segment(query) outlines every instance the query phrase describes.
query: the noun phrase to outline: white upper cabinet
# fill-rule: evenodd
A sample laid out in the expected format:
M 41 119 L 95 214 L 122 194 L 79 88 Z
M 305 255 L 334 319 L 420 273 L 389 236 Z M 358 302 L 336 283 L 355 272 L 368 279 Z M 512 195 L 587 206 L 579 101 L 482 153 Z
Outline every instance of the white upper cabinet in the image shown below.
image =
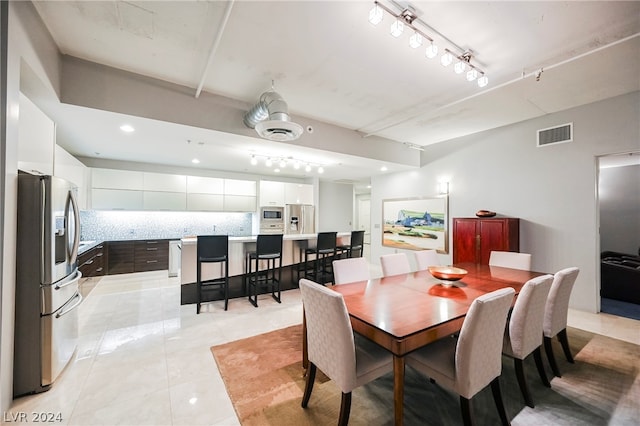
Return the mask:
M 313 185 L 307 184 L 289 183 L 285 183 L 285 204 L 307 204 L 314 205 L 314 194 Z
M 107 189 L 93 188 L 91 192 L 91 208 L 97 210 L 143 210 L 143 192 L 136 190 Z
M 134 210 L 209 211 L 256 212 L 256 181 L 179 175 L 106 169 L 92 169 L 92 208 L 99 210 Z
M 228 179 L 224 179 L 224 194 L 227 195 L 250 196 L 256 197 L 256 181 L 240 180 Z
M 285 206 L 285 182 L 267 181 L 262 180 L 260 183 L 259 197 L 260 199 L 260 206 Z
M 83 210 L 87 208 L 88 190 L 87 184 L 88 180 L 89 168 L 70 154 L 60 146 L 56 145 L 55 148 L 54 175 L 73 183 L 78 187 L 78 204 L 80 209 Z
M 221 194 L 211 194 L 189 193 L 187 196 L 187 211 L 224 211 L 224 203 L 223 198 L 225 197 Z
M 54 168 L 55 130 L 55 123 L 24 95 L 20 92 L 19 99 L 18 148 L 18 169 L 41 174 L 54 175 Z
M 143 191 L 143 204 L 144 210 L 148 210 L 159 211 L 163 210 L 174 211 L 185 211 L 187 206 L 186 201 L 186 193 L 184 192 L 147 191 Z
M 224 179 L 220 178 L 205 177 L 191 176 L 187 176 L 187 193 L 200 194 L 218 194 L 222 195 L 224 192 Z
M 256 212 L 256 196 L 234 195 L 230 195 L 224 194 L 224 206 L 223 210 L 230 212 L 249 212 L 247 211 Z
M 143 190 L 148 191 L 173 192 L 179 192 L 184 194 L 186 191 L 187 177 L 183 175 L 179 175 L 155 173 L 144 172 L 143 175 Z
M 137 190 L 142 191 L 144 188 L 144 173 L 135 171 L 94 168 L 92 170 L 92 188 L 114 189 L 133 190 Z

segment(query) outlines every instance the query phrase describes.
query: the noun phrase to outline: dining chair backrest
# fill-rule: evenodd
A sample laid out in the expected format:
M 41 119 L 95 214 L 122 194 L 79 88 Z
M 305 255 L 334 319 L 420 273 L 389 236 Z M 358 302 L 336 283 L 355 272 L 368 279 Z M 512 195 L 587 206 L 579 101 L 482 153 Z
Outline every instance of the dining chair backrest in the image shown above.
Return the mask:
M 522 253 L 502 251 L 491 251 L 488 265 L 523 270 L 531 270 L 531 254 L 526 253 Z
M 559 271 L 554 275 L 554 279 L 546 302 L 543 328 L 544 336 L 549 337 L 553 337 L 566 328 L 569 301 L 573 286 L 579 273 L 579 269 L 575 267 L 571 267 Z
M 544 312 L 547 298 L 553 279 L 553 275 L 544 275 L 532 279 L 526 282 L 519 293 L 515 303 L 509 320 L 508 329 L 509 334 L 510 350 L 516 358 L 523 359 L 529 354 L 542 345 Z
M 305 313 L 308 351 L 308 360 L 312 363 L 339 386 L 345 392 L 350 392 L 356 385 L 356 361 L 354 337 L 347 309 L 342 295 L 310 280 L 301 279 L 299 283 Z
M 389 254 L 380 256 L 380 260 L 383 274 L 384 277 L 389 276 L 407 273 L 411 272 L 411 268 L 407 257 L 405 253 L 397 253 L 393 254 Z
M 436 250 L 422 250 L 414 252 L 415 260 L 416 260 L 417 270 L 426 270 L 430 266 L 439 266 L 440 264 Z
M 458 339 L 455 356 L 455 363 L 456 389 L 461 396 L 469 399 L 485 387 L 494 379 L 501 375 L 502 362 L 501 358 L 503 338 L 508 312 L 513 302 L 515 292 L 513 288 L 507 287 L 480 296 L 473 301 L 464 320 Z
M 368 261 L 363 257 L 354 257 L 352 258 L 347 258 L 333 261 L 334 284 L 341 284 L 369 280 L 370 276 Z

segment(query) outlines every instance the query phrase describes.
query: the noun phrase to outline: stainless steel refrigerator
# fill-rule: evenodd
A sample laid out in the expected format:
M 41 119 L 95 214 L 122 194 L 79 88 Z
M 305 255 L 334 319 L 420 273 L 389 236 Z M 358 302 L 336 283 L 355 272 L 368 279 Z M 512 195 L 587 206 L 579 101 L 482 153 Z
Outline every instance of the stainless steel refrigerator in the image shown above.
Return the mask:
M 285 234 L 315 234 L 315 210 L 313 205 L 297 204 L 287 204 L 285 207 Z
M 18 213 L 17 226 L 14 361 L 14 396 L 47 391 L 72 357 L 77 346 L 78 332 L 78 307 L 83 299 L 78 288 L 81 275 L 77 267 L 77 258 L 80 236 L 80 220 L 76 197 L 77 188 L 71 183 L 56 177 L 18 172 Z

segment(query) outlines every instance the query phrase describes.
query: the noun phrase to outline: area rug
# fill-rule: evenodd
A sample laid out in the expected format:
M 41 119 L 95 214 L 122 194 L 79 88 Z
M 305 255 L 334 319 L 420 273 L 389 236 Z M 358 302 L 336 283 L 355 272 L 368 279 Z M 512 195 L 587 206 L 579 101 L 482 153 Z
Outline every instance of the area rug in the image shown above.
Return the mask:
M 554 347 L 562 374 L 562 378 L 553 378 L 551 390 L 542 386 L 532 358 L 525 361 L 525 371 L 536 406 L 533 410 L 524 404 L 516 379 L 512 360 L 504 357 L 502 374 L 500 381 L 507 414 L 513 425 L 636 425 L 640 416 L 640 347 L 626 342 L 569 328 L 569 339 L 576 364 L 567 364 L 559 345 Z M 319 371 L 307 410 L 300 407 L 304 385 L 304 380 L 301 362 L 301 326 L 297 325 L 211 348 L 241 425 L 331 425 L 337 422 L 340 404 L 340 390 Z M 461 425 L 459 397 L 431 383 L 412 368 L 407 367 L 405 379 L 404 425 Z M 353 391 L 350 425 L 393 425 L 393 375 L 388 374 L 375 381 Z M 478 426 L 500 424 L 490 389 L 485 389 L 475 396 L 472 403 Z

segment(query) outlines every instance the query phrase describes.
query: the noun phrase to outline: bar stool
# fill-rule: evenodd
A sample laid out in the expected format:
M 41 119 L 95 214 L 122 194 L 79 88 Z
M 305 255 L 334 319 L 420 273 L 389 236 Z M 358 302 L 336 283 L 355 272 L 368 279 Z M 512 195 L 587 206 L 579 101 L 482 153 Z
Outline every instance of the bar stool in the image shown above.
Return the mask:
M 247 272 L 245 279 L 245 287 L 248 291 L 248 299 L 256 308 L 258 305 L 258 287 L 265 287 L 270 288 L 272 297 L 279 303 L 281 303 L 281 291 L 280 287 L 282 263 L 283 234 L 262 234 L 257 236 L 256 251 L 247 253 L 245 268 Z M 266 261 L 266 269 L 260 270 L 260 260 Z
M 345 245 L 341 245 L 337 247 L 337 249 L 340 255 L 346 252 L 346 258 L 358 257 L 362 257 L 363 253 L 364 233 L 366 232 L 363 230 L 359 230 L 357 231 L 352 231 L 350 238 L 350 243 Z M 358 254 L 354 257 L 354 252 Z
M 336 255 L 337 249 L 336 243 L 337 241 L 337 232 L 321 232 L 317 234 L 317 243 L 315 248 L 307 248 L 304 253 L 304 278 L 311 279 L 316 282 L 322 284 L 333 281 L 332 262 Z M 309 257 L 315 255 L 315 260 L 311 268 Z
M 199 315 L 202 301 L 202 292 L 213 289 L 210 287 L 223 287 L 225 304 L 225 312 L 228 308 L 229 274 L 228 251 L 228 235 L 207 235 L 207 236 L 197 236 L 197 313 Z M 202 280 L 202 263 L 221 263 L 224 262 L 224 276 L 208 280 Z M 222 290 L 219 288 L 214 288 L 217 290 Z

